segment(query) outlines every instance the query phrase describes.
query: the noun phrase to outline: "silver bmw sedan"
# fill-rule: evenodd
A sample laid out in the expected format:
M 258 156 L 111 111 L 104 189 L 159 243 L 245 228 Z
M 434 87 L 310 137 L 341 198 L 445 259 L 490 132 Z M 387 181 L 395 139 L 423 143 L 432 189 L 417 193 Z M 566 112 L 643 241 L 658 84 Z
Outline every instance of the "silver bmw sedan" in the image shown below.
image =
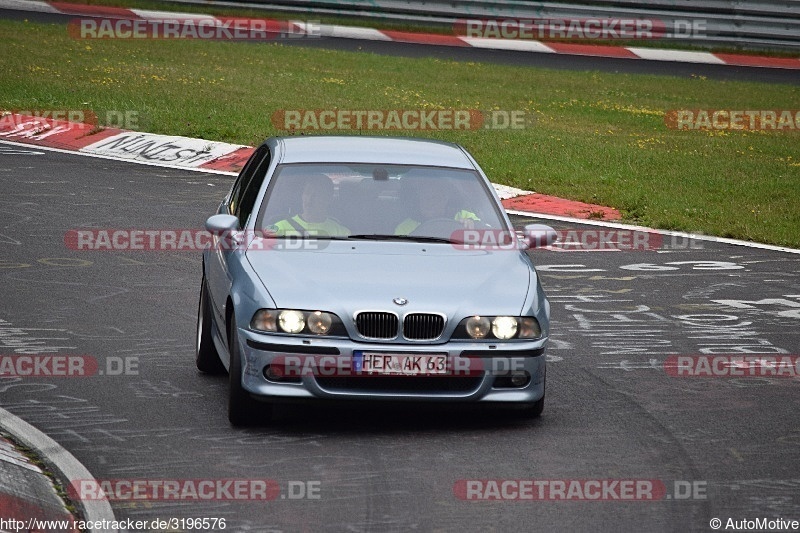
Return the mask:
M 196 340 L 196 364 L 201 372 L 229 374 L 229 419 L 234 426 L 269 418 L 275 402 L 343 400 L 362 402 L 457 402 L 513 406 L 533 417 L 542 413 L 545 395 L 545 351 L 549 327 L 549 305 L 527 250 L 551 244 L 557 235 L 549 226 L 531 225 L 516 233 L 492 185 L 471 155 L 462 146 L 426 139 L 352 136 L 300 136 L 269 139 L 255 150 L 216 213 L 205 222 L 213 243 L 204 251 Z

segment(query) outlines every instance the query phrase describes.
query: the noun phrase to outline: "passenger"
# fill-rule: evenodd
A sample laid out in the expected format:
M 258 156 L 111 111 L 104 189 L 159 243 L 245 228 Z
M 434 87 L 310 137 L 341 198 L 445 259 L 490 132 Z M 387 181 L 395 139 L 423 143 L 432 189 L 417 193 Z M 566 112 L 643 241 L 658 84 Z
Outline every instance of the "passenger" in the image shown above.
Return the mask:
M 424 222 L 439 219 L 449 219 L 461 224 L 467 229 L 473 228 L 475 222 L 480 220 L 476 214 L 466 209 L 456 209 L 454 216 L 452 203 L 455 196 L 452 183 L 446 179 L 419 179 L 414 181 L 415 186 L 413 192 L 417 207 L 417 213 L 399 223 L 395 229 L 395 235 L 408 235 Z

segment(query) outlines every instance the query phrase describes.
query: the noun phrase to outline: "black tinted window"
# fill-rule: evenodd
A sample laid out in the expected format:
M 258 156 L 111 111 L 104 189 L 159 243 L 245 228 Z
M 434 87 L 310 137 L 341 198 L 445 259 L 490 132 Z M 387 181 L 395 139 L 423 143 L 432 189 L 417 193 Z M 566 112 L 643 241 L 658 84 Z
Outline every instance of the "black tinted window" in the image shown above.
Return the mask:
M 270 154 L 268 148 L 262 147 L 251 158 L 241 173 L 233 190 L 229 204 L 229 212 L 239 218 L 240 226 L 243 226 L 251 213 L 266 172 L 270 162 Z

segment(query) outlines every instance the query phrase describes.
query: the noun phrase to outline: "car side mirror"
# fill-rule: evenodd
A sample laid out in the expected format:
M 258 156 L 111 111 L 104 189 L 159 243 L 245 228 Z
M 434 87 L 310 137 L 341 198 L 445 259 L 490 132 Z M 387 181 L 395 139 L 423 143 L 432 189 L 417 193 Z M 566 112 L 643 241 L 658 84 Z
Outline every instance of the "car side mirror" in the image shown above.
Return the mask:
M 548 246 L 556 242 L 558 238 L 556 231 L 550 226 L 539 224 L 531 224 L 524 227 L 524 241 L 528 246 L 530 248 L 534 248 Z
M 232 215 L 218 214 L 208 218 L 205 223 L 205 227 L 211 234 L 218 235 L 232 232 L 238 230 L 239 222 L 238 217 Z

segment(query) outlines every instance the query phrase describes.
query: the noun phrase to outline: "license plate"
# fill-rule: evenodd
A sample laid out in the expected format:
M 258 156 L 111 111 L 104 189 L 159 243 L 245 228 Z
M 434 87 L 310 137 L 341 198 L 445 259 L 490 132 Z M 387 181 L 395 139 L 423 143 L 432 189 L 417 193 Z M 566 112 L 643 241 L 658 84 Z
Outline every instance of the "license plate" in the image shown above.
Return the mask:
M 356 372 L 373 375 L 402 376 L 419 376 L 442 375 L 447 374 L 449 370 L 448 363 L 448 358 L 446 354 L 415 354 L 401 353 L 367 352 L 356 351 L 353 356 L 354 360 L 354 368 Z

